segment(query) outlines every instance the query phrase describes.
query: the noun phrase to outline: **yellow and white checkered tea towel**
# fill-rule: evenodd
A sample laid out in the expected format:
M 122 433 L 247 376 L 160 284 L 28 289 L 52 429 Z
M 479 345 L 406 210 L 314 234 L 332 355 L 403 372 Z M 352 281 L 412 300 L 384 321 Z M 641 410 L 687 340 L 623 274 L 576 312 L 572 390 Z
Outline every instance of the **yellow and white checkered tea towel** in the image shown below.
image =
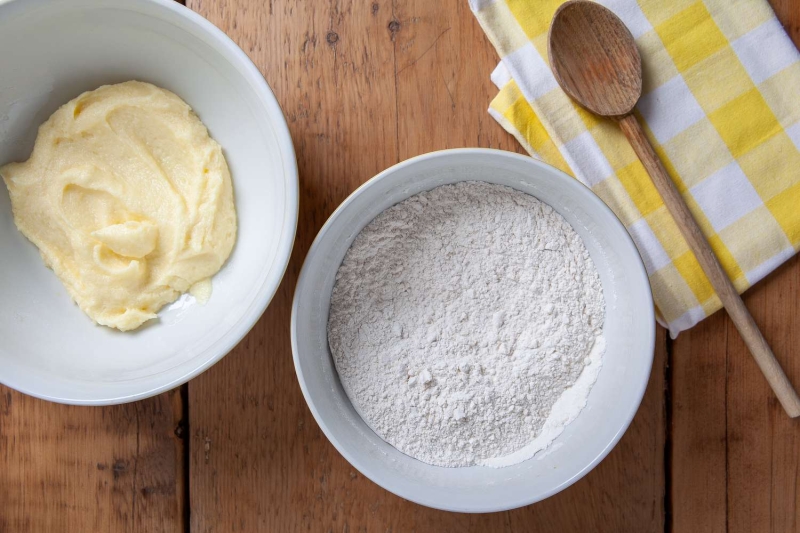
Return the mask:
M 624 21 L 636 40 L 643 59 L 644 87 L 636 112 L 668 170 L 740 293 L 792 256 L 800 246 L 800 57 L 765 0 L 600 0 Z M 503 60 L 491 77 L 501 90 L 488 110 L 533 155 L 575 176 L 608 204 L 627 227 L 639 249 L 648 272 L 660 322 L 667 324 L 673 337 L 722 307 L 642 166 L 614 122 L 595 117 L 572 102 L 558 86 L 547 64 L 547 32 L 555 10 L 564 0 L 469 0 L 473 11 Z

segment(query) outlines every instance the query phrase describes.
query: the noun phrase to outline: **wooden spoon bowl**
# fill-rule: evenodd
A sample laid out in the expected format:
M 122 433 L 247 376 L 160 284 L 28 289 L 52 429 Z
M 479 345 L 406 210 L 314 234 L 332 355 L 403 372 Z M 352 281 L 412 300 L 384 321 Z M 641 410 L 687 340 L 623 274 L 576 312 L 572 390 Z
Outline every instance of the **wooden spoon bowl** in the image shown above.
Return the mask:
M 598 115 L 616 117 L 626 115 L 632 111 L 642 93 L 642 80 L 641 57 L 632 35 L 619 18 L 606 8 L 593 2 L 566 2 L 557 10 L 550 28 L 548 43 L 548 50 L 554 77 L 567 94 L 589 110 Z M 602 28 L 603 32 L 587 31 L 587 28 Z

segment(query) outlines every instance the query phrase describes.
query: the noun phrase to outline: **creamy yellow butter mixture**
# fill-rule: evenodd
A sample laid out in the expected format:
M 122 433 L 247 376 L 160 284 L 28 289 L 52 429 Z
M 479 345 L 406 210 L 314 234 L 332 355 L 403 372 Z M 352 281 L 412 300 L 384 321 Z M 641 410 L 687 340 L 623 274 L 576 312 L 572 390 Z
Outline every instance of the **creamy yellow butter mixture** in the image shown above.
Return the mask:
M 237 227 L 230 174 L 220 147 L 188 105 L 171 92 L 146 83 L 133 81 L 99 88 L 83 94 L 61 107 L 40 127 L 32 155 L 27 162 L 9 164 L 0 168 L 11 198 L 15 222 L 20 231 L 38 247 L 46 264 L 56 273 L 80 308 L 97 323 L 127 332 L 154 318 L 160 308 L 190 290 L 201 299 L 210 293 L 210 277 L 217 273 L 230 254 L 236 238 Z

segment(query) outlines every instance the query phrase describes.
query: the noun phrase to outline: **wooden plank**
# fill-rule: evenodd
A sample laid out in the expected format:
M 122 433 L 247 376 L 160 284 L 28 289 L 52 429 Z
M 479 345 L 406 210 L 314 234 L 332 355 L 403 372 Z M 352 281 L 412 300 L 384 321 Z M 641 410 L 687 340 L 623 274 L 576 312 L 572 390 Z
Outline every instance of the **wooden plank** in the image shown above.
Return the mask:
M 212 369 L 190 383 L 191 470 L 190 491 L 192 532 L 320 530 L 324 525 L 338 531 L 353 516 L 385 515 L 387 495 L 348 466 L 323 436 L 306 406 L 296 381 L 288 333 L 292 295 L 303 257 L 324 220 L 356 186 L 397 161 L 394 70 L 389 24 L 391 8 L 389 2 L 266 2 L 247 0 L 213 2 L 190 0 L 186 3 L 224 30 L 249 54 L 271 85 L 288 120 L 296 150 L 301 178 L 301 215 L 292 259 L 282 284 L 268 310 L 243 342 Z
M 738 335 L 728 333 L 727 416 L 728 485 L 727 490 L 728 532 L 753 532 L 768 531 L 785 532 L 800 531 L 800 493 L 797 488 L 800 475 L 800 425 L 787 417 L 761 376 Z M 800 261 L 796 257 L 749 292 L 746 301 L 759 325 L 763 328 L 776 354 L 780 354 L 782 364 L 793 383 L 800 384 L 800 360 L 797 356 L 797 347 L 800 343 Z
M 396 23 L 393 27 L 393 44 L 397 75 L 398 143 L 399 159 L 403 160 L 423 153 L 442 149 L 481 146 L 525 153 L 517 141 L 503 130 L 488 114 L 487 109 L 497 90 L 488 77 L 500 59 L 471 12 L 467 2 L 439 2 L 407 0 L 395 3 L 391 20 Z
M 485 113 L 494 90 L 488 78 L 498 58 L 464 2 L 358 1 L 264 3 L 258 0 L 188 0 L 188 5 L 222 28 L 250 55 L 272 86 L 286 114 L 297 151 L 301 175 L 301 216 L 294 254 L 287 275 L 273 303 L 248 337 L 225 359 L 190 384 L 191 448 L 191 525 L 194 532 L 271 530 L 352 531 L 566 531 L 613 530 L 659 531 L 663 529 L 664 445 L 664 331 L 659 329 L 659 348 L 650 388 L 632 427 L 609 457 L 592 473 L 562 494 L 540 504 L 513 512 L 487 515 L 465 515 L 430 510 L 395 497 L 364 478 L 344 461 L 321 433 L 305 405 L 296 382 L 287 332 L 292 293 L 303 257 L 324 220 L 351 191 L 373 175 L 401 159 L 432 150 L 460 146 L 488 146 L 519 151 L 518 144 Z
M 58 405 L 32 398 L 0 386 L 0 533 L 118 531 L 183 532 L 183 445 L 174 432 L 182 413 L 180 393 L 175 391 L 136 403 L 111 407 L 81 407 Z
M 679 337 L 671 348 L 671 419 L 669 439 L 672 468 L 669 473 L 672 531 L 732 531 L 798 531 L 800 520 L 800 493 L 797 488 L 800 447 L 800 426 L 783 413 L 728 317 L 720 312 Z M 800 287 L 800 262 L 796 257 L 748 292 L 745 301 L 793 383 L 800 387 L 800 360 L 795 356 L 800 342 L 800 309 L 797 298 Z M 796 44 L 800 44 L 800 3 L 796 0 L 770 0 L 776 13 Z
M 671 525 L 674 532 L 693 531 L 721 533 L 726 531 L 726 381 L 726 339 L 727 317 L 722 313 L 718 313 L 678 337 L 671 345 L 670 374 L 671 421 L 669 433 L 671 467 L 670 478 Z

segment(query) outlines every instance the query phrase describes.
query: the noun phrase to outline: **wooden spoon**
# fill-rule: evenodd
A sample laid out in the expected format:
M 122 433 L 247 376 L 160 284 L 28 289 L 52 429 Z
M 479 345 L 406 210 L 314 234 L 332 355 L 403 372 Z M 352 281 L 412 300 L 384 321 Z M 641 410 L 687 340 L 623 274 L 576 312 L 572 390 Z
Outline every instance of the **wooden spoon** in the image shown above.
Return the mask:
M 641 59 L 634 39 L 622 21 L 605 7 L 587 0 L 572 0 L 559 7 L 550 26 L 548 46 L 551 66 L 556 79 L 565 92 L 584 107 L 598 115 L 615 118 L 647 172 L 733 322 L 780 402 L 790 417 L 800 416 L 800 399 L 790 383 L 756 324 L 718 260 L 680 194 L 671 180 L 632 112 L 642 92 Z

